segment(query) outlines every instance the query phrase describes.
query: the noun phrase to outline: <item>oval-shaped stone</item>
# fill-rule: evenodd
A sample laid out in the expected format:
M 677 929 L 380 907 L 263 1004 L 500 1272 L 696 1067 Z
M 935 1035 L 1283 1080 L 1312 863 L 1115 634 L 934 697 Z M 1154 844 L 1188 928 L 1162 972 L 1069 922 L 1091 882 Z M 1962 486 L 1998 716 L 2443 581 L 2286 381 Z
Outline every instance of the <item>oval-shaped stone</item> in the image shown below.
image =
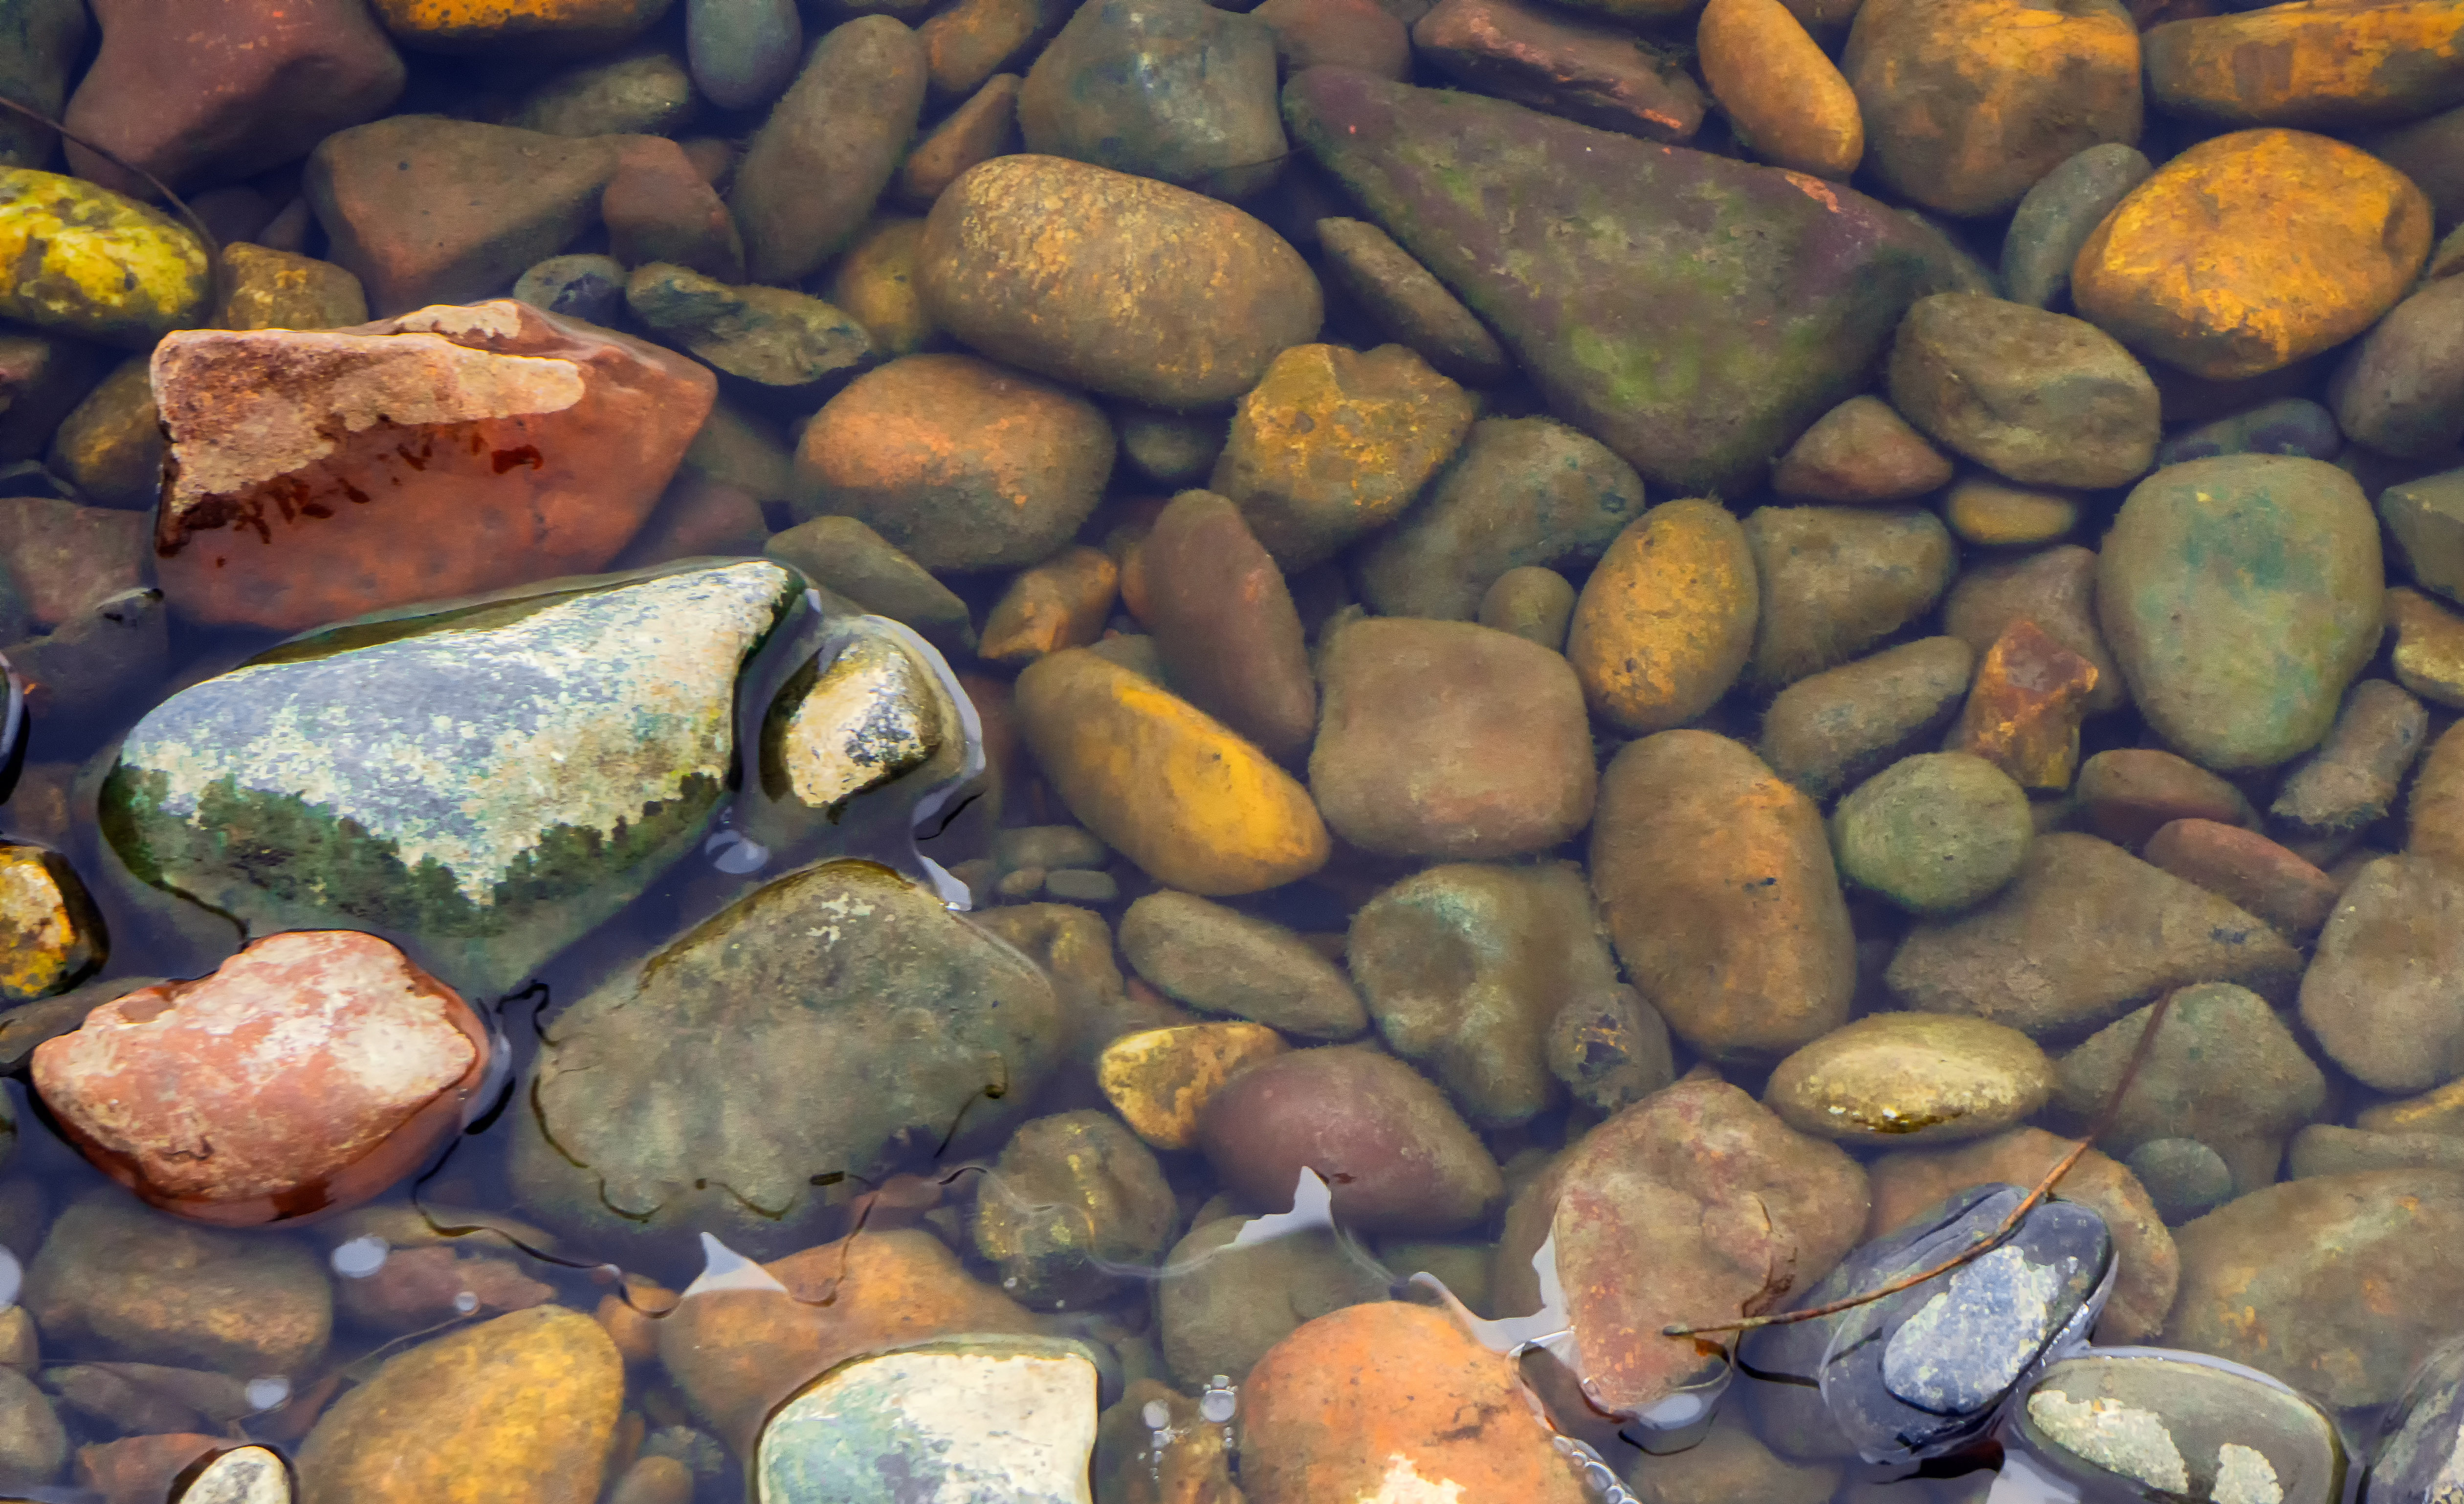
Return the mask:
M 2358 483 L 2331 463 L 2295 456 L 2236 455 L 2187 462 L 2158 472 L 2132 489 L 2100 552 L 2096 601 L 2103 631 L 2141 712 L 2164 740 L 2205 766 L 2221 771 L 2277 765 L 2313 747 L 2328 733 L 2346 688 L 2377 650 L 2385 603 L 2378 521 Z
M 2143 39 L 2150 101 L 2169 115 L 2231 126 L 2271 125 L 2324 128 L 2401 124 L 2464 100 L 2464 10 L 2446 0 L 2306 0 L 2302 2 L 2186 19 L 2154 28 Z
M 1750 654 L 1760 609 L 1759 576 L 1745 532 L 1733 515 L 1716 501 L 1683 498 L 1653 509 L 1622 528 L 1594 569 L 1576 603 L 1565 648 L 1594 713 L 1626 730 L 1643 734 L 1674 728 L 1703 714 L 1731 687 Z
M 2433 1504 L 2453 1489 L 2452 1481 L 2464 1468 L 2464 1336 L 2442 1341 L 2426 1357 L 2385 1419 L 2376 1449 L 2366 1458 L 2368 1472 L 2361 1498 L 2364 1504 Z
M 1260 751 L 1216 720 L 1152 681 L 1082 648 L 1045 655 L 1019 675 L 1016 705 L 1024 740 L 1074 815 L 1099 837 L 1168 886 L 1208 896 L 1225 896 L 1277 886 L 1315 873 L 1331 854 L 1331 837 L 1306 788 Z
M 165 700 L 130 731 L 101 792 L 101 829 L 137 878 L 242 918 L 253 931 L 364 926 L 399 934 L 423 965 L 467 993 L 500 993 L 629 900 L 700 837 L 735 768 L 734 703 L 737 672 L 803 592 L 796 575 L 763 560 L 589 580 L 534 595 L 356 622 L 293 641 Z
M 402 46 L 422 51 L 464 53 L 517 46 L 549 56 L 602 52 L 638 33 L 669 10 L 672 0 L 373 0 L 380 19 Z
M 529 1504 L 587 1504 L 596 1497 L 625 1394 L 625 1361 L 598 1321 L 566 1306 L 540 1305 L 432 1339 L 391 1358 L 370 1380 L 347 1392 L 326 1411 L 298 1451 L 297 1464 L 305 1497 L 357 1504 L 415 1504 L 419 1501 L 481 1496 Z
M 2033 1445 L 2035 1459 L 2091 1488 L 2191 1504 L 2333 1504 L 2343 1496 L 2345 1456 L 2334 1419 L 2284 1384 L 2238 1366 L 2149 1349 L 2083 1354 L 2053 1364 L 2029 1390 L 2015 1414 L 2017 1433 Z
M 1763 1371 L 1815 1378 L 1835 1434 L 1869 1463 L 1902 1463 L 1946 1454 L 1972 1444 L 1996 1419 L 2003 1400 L 2044 1364 L 2085 1338 L 2109 1294 L 2115 1250 L 2102 1219 L 2084 1205 L 2057 1200 L 2033 1207 L 2005 1242 L 1942 1274 L 1827 1317 L 1769 1329 L 1747 1342 L 1745 1359 Z M 2015 1185 L 1988 1183 L 1961 1191 L 1903 1229 L 1859 1248 L 1793 1306 L 1807 1309 L 1883 1287 L 1936 1266 L 1986 1238 L 2016 1210 L 2028 1192 Z M 1812 1396 L 1793 1390 L 1781 1396 L 1773 1420 L 1793 1420 Z
M 1265 225 L 1235 209 L 1180 188 L 1055 157 L 1012 154 L 980 164 L 944 189 L 929 215 L 917 276 L 924 304 L 937 325 L 987 355 L 1088 387 L 1155 407 L 1187 410 L 1228 401 L 1255 385 L 1278 351 L 1314 339 L 1323 316 L 1322 291 L 1306 262 Z
M 2034 834 L 2033 815 L 2025 791 L 1997 766 L 1978 757 L 1953 752 L 1917 755 L 1900 761 L 1848 793 L 1831 818 L 1832 836 L 1842 877 L 1917 914 L 1952 914 L 1989 897 L 2017 873 Z
M 28 168 L 0 169 L 0 264 L 10 269 L 0 283 L 0 315 L 74 335 L 139 348 L 173 330 L 201 323 L 209 313 L 212 274 L 206 251 L 193 232 L 163 212 L 83 180 Z
M 2016 1029 L 1974 1018 L 1887 1011 L 1859 1018 L 1792 1053 L 1774 1070 L 1764 1095 L 1765 1104 L 1798 1131 L 1833 1139 L 1863 1142 L 1931 1143 L 1976 1138 L 1999 1131 L 2034 1114 L 2049 1098 L 2055 1083 L 2054 1067 L 2035 1042 Z
M 2091 232 L 2072 267 L 2072 295 L 2079 315 L 2137 349 L 2212 380 L 2237 380 L 2277 370 L 2361 333 L 2402 298 L 2429 254 L 2432 227 L 2430 202 L 2405 175 L 2357 148 L 2315 134 L 2264 128 L 2218 137 L 2186 149 L 2127 195 Z
M 1844 77 L 1781 0 L 1710 0 L 1698 22 L 1697 48 L 1705 79 L 1740 140 L 1760 158 L 1777 166 L 1840 180 L 1852 173 L 1865 153 L 1865 133 L 1857 98 Z
M 68 859 L 60 853 L 32 843 L 0 840 L 0 1004 L 15 1006 L 62 993 L 99 968 L 108 957 L 109 945 L 104 921 Z M 0 746 L 0 759 L 11 750 Z

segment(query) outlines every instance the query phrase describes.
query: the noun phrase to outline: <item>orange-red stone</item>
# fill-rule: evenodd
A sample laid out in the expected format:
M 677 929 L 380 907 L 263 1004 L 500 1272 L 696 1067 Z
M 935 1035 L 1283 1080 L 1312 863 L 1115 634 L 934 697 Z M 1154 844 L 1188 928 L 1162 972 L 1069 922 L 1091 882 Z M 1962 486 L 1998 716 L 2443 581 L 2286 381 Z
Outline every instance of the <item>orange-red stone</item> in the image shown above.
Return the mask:
M 1993 763 L 2027 789 L 2067 788 L 2078 768 L 2079 726 L 2100 674 L 2093 663 L 2052 639 L 2032 621 L 2022 619 L 2009 624 L 1986 653 L 1948 749 L 1971 753 Z
M 470 594 L 605 567 L 649 516 L 715 399 L 715 379 L 705 366 L 642 341 L 546 314 L 517 301 L 499 300 L 469 306 L 435 306 L 344 331 L 184 331 L 165 338 L 153 354 L 152 377 L 172 467 L 156 525 L 157 575 L 168 600 L 191 620 L 291 631 L 409 602 Z

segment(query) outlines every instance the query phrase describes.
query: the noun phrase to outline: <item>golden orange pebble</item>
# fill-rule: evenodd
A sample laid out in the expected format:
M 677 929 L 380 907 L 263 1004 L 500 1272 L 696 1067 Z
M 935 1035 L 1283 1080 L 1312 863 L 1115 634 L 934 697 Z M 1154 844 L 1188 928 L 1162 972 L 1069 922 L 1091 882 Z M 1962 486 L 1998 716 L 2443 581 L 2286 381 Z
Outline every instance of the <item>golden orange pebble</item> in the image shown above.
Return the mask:
M 669 0 L 372 0 L 382 22 L 392 34 L 417 45 L 422 42 L 454 48 L 478 46 L 502 39 L 547 32 L 579 33 L 611 41 L 648 26 L 668 9 Z
M 1857 98 L 1841 74 L 1787 7 L 1776 0 L 1709 0 L 1698 24 L 1697 55 L 1711 92 L 1728 117 L 1735 133 L 1759 158 L 1776 166 L 1828 178 L 1844 179 L 1856 169 L 1864 152 L 1864 128 Z
M 1146 1143 L 1160 1150 L 1183 1150 L 1198 1143 L 1199 1118 L 1217 1089 L 1240 1069 L 1286 1050 L 1282 1036 L 1266 1026 L 1246 1022 L 1210 1022 L 1134 1032 L 1106 1044 L 1094 1066 L 1097 1082 L 1107 1100 Z
M 1727 510 L 1712 500 L 1690 499 L 1667 502 L 1630 523 L 1612 542 L 1585 586 L 1574 609 L 1566 651 L 1595 713 L 1631 733 L 1649 733 L 1682 725 L 1707 710 L 1732 685 L 1751 652 L 1760 601 L 1759 576 L 1742 527 Z
M 2233 133 L 2189 148 L 2131 192 L 2093 232 L 2073 265 L 2073 298 L 2080 315 L 2139 350 L 2212 380 L 2238 380 L 2274 371 L 2362 333 L 2404 295 L 2429 254 L 2431 206 L 2412 181 L 2365 152 L 2325 137 L 2293 130 L 2264 129 Z
M 2344 125 L 2406 122 L 2435 111 L 2453 100 L 2442 91 L 2464 53 L 2464 7 L 2448 0 L 2354 5 L 2348 0 L 2300 0 L 2258 11 L 2183 21 L 2156 28 L 2144 37 L 2149 95 L 2169 112 L 2229 124 Z

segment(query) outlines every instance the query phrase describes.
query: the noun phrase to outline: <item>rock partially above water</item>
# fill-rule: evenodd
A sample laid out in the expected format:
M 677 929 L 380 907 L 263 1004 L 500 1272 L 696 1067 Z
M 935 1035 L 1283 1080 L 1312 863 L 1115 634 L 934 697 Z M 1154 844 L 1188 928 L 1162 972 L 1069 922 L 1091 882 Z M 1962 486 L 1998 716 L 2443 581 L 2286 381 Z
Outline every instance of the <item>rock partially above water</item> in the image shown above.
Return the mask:
M 155 349 L 152 379 L 170 449 L 170 474 L 156 532 L 158 568 L 167 598 L 190 620 L 297 631 L 364 612 L 605 568 L 649 514 L 715 398 L 715 379 L 700 365 L 654 345 L 505 299 L 467 307 L 435 307 L 346 331 L 190 331 L 169 337 Z
M 542 1217 L 594 1238 L 660 1239 L 674 1247 L 706 1228 L 750 1253 L 783 1252 L 812 1239 L 834 1205 L 909 1159 L 929 1156 L 961 1126 L 967 1145 L 1013 1125 L 1060 1054 L 1060 1011 L 1050 983 L 1025 956 L 945 909 L 939 898 L 869 861 L 834 861 L 798 871 L 758 889 L 627 974 L 620 974 L 561 1014 L 533 1073 L 512 1153 L 515 1181 Z
M 1298 142 L 1365 204 L 1371 216 L 1494 327 L 1561 416 L 1601 439 L 1652 480 L 1693 495 L 1705 487 L 1734 495 L 1823 411 L 1853 393 L 1925 277 L 1925 248 L 1907 225 L 1863 196 L 1810 178 L 1605 132 L 1470 94 L 1411 88 L 1343 69 L 1314 68 L 1286 85 L 1285 115 Z M 1559 232 L 1568 223 L 1595 227 L 1580 236 Z
M 733 704 L 737 671 L 801 593 L 793 575 L 772 563 L 751 561 L 581 582 L 542 593 L 339 628 L 288 644 L 169 698 L 130 732 L 102 792 L 103 829 L 121 858 L 141 879 L 242 918 L 254 930 L 361 924 L 406 936 L 421 962 L 468 992 L 498 993 L 627 902 L 703 833 L 734 763 Z
M 34 1087 L 68 1135 L 100 1167 L 154 1205 L 203 1221 L 241 1227 L 347 1207 L 381 1193 L 418 1165 L 471 1115 L 492 1051 L 487 1028 L 471 1007 L 382 940 L 349 931 L 303 931 L 270 936 L 248 946 L 207 978 L 140 989 L 90 1012 L 78 1031 L 44 1042 L 33 1053 Z
M 2333 1504 L 2343 1496 L 2346 1459 L 2335 1420 L 2299 1395 L 2262 1377 L 2173 1355 L 2144 1352 L 2113 1355 L 2087 1354 L 2056 1363 L 2028 1391 L 2016 1414 L 2017 1432 L 2034 1446 L 2035 1458 L 2078 1481 L 2146 1498 L 2219 1504 Z

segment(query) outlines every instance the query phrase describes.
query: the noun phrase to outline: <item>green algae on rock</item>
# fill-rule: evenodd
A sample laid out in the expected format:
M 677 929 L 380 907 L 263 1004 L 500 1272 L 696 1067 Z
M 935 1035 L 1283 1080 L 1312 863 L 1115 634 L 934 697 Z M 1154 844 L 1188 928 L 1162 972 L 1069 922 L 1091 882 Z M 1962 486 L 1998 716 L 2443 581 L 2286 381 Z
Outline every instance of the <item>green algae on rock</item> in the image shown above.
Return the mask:
M 1738 492 L 1823 412 L 1854 393 L 1929 275 L 1925 244 L 1906 222 L 1859 193 L 1805 176 L 1606 132 L 1470 94 L 1408 87 L 1339 68 L 1311 68 L 1286 86 L 1284 109 L 1292 136 L 1366 206 L 1369 214 L 1497 331 L 1561 417 L 1601 439 L 1651 480 L 1687 494 Z
M 2101 552 L 2096 599 L 2102 629 L 2143 715 L 2167 743 L 2207 767 L 2222 771 L 2274 766 L 2307 751 L 2326 737 L 2348 684 L 2373 657 L 2381 634 L 2384 578 L 2378 522 L 2360 485 L 2333 464 L 2298 456 L 2242 454 L 2189 461 L 2161 470 L 2132 489 Z
M 909 1156 L 927 1157 L 963 1127 L 953 1147 L 961 1154 L 1013 1127 L 1066 1046 L 1062 1010 L 1049 979 L 1020 951 L 947 909 L 936 896 L 870 862 L 841 860 L 803 869 L 762 886 L 561 1014 L 528 1083 L 511 1151 L 513 1183 L 541 1220 L 595 1240 L 655 1238 L 689 1248 L 693 1232 L 709 1229 L 744 1252 L 771 1257 L 816 1243 L 833 1207 Z
M 194 233 L 164 212 L 80 179 L 27 168 L 0 169 L 0 264 L 11 269 L 0 284 L 0 314 L 39 327 L 139 348 L 165 333 L 202 322 L 209 311 L 212 274 L 206 248 Z
M 230 916 L 254 933 L 288 927 L 365 927 L 393 934 L 430 969 L 469 993 L 500 992 L 633 897 L 701 835 L 735 767 L 733 707 L 737 673 L 801 594 L 802 581 L 775 563 L 751 561 L 566 582 L 513 599 L 401 611 L 311 632 L 166 699 L 130 732 L 101 792 L 100 820 L 107 838 L 137 878 Z

